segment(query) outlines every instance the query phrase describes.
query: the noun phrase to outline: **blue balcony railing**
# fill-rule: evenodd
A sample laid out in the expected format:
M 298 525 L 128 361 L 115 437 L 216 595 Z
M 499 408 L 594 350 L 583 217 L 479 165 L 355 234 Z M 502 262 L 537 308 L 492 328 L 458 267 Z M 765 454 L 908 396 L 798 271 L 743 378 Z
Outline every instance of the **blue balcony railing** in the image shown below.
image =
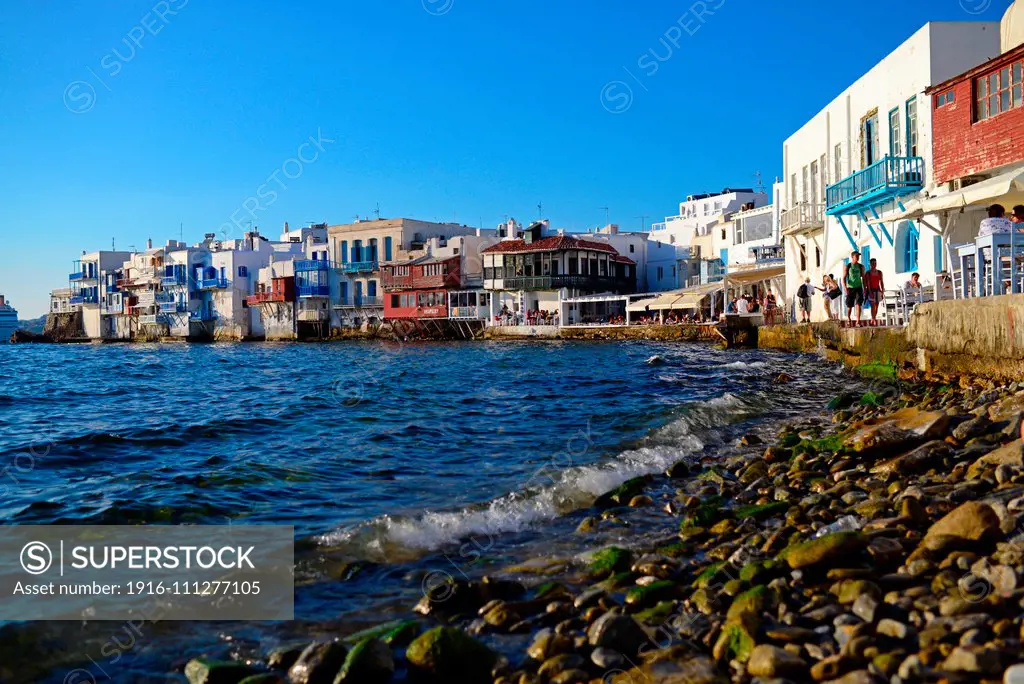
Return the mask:
M 98 293 L 88 293 L 81 295 L 82 303 L 87 304 L 94 305 L 99 303 L 99 297 Z
M 830 215 L 845 215 L 856 214 L 878 205 L 921 190 L 924 184 L 924 160 L 920 157 L 887 157 L 826 188 L 826 213 Z
M 372 261 L 364 261 L 341 264 L 340 268 L 343 273 L 361 273 L 374 272 L 379 270 L 379 261 L 374 260 Z
M 202 290 L 217 289 L 226 289 L 228 286 L 228 282 L 226 278 L 205 278 L 197 281 L 197 287 Z
M 69 297 L 69 304 L 73 306 L 76 305 L 80 305 L 84 303 L 84 296 L 79 295 Z
M 169 301 L 171 302 L 164 301 L 159 303 L 158 307 L 161 313 L 182 313 L 187 311 L 187 306 L 184 302 Z
M 295 262 L 295 273 L 312 272 L 321 272 L 340 269 L 341 265 L 335 262 L 324 260 L 304 260 Z
M 84 272 L 79 271 L 75 272 L 69 274 L 69 281 L 73 282 L 78 281 L 85 280 L 86 276 Z
M 330 297 L 330 285 L 300 285 L 297 287 L 298 297 Z
M 164 275 L 161 279 L 161 285 L 183 285 L 186 281 L 184 273 L 177 273 L 170 275 Z
M 190 320 L 194 321 L 205 322 L 214 321 L 216 318 L 216 314 L 211 311 L 205 311 L 201 310 L 199 311 L 192 311 L 189 316 Z

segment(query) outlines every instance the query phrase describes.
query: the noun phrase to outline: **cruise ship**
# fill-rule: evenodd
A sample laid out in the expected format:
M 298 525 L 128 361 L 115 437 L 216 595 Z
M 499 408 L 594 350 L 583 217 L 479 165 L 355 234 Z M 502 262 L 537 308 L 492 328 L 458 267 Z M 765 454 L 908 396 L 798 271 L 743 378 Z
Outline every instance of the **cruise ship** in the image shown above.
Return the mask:
M 0 344 L 4 344 L 8 343 L 13 333 L 18 327 L 18 316 L 17 312 L 11 305 L 7 303 L 4 296 L 0 294 Z

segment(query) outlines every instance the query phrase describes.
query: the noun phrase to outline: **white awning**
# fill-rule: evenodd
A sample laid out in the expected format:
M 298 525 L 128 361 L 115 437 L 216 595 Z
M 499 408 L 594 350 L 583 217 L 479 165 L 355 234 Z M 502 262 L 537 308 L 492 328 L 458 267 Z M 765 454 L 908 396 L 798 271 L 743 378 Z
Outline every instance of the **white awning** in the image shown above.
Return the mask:
M 1019 167 L 1011 171 L 953 192 L 925 199 L 908 202 L 904 211 L 893 216 L 891 220 L 919 219 L 926 215 L 973 207 L 982 207 L 997 203 L 1002 204 L 1008 209 L 1015 205 L 1024 204 L 1024 167 Z
M 694 309 L 699 307 L 701 300 L 713 292 L 719 291 L 723 288 L 723 283 L 713 283 L 664 293 L 653 299 L 642 300 L 632 303 L 628 307 L 628 311 L 634 312 Z

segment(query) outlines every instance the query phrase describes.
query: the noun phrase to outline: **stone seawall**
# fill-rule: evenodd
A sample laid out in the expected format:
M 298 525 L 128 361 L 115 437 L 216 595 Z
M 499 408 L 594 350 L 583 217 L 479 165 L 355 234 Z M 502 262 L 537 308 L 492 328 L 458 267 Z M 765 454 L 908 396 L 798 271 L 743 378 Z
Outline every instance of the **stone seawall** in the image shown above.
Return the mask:
M 796 352 L 816 352 L 854 368 L 887 366 L 896 371 L 910 371 L 946 377 L 957 376 L 985 377 L 994 380 L 1019 381 L 1024 375 L 1024 295 L 1003 296 L 927 303 L 917 306 L 908 328 L 841 328 L 837 323 L 822 323 L 761 328 L 759 332 L 759 348 Z

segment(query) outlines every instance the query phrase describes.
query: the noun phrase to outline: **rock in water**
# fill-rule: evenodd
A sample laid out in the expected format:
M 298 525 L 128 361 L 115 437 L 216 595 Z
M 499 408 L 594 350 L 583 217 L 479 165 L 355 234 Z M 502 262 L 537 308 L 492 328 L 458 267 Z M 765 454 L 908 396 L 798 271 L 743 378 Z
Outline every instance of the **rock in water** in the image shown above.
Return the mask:
M 360 641 L 347 656 L 333 684 L 387 684 L 391 679 L 394 673 L 395 667 L 390 647 L 379 639 L 370 637 Z
M 650 366 L 655 366 L 662 365 L 666 363 L 664 358 L 658 355 L 654 355 L 647 359 L 645 363 Z
M 491 671 L 497 659 L 496 654 L 487 647 L 460 630 L 448 627 L 437 627 L 421 635 L 411 643 L 407 650 L 406 657 L 412 666 L 429 674 L 440 681 L 464 682 L 468 684 L 489 684 L 492 680 Z
M 185 675 L 190 684 L 237 684 L 253 673 L 253 670 L 244 664 L 232 661 L 223 661 L 207 658 L 198 658 L 190 661 L 185 668 Z
M 347 654 L 347 648 L 340 642 L 329 642 L 325 643 L 315 643 L 306 648 L 289 671 L 289 681 L 293 684 L 332 684 L 336 675 L 345 661 Z

